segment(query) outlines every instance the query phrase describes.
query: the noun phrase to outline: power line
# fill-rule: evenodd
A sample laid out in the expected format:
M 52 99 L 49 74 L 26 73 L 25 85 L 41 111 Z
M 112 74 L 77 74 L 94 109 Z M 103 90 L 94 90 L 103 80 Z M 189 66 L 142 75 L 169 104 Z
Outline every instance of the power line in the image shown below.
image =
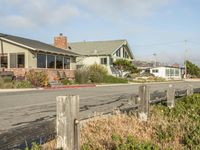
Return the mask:
M 178 42 L 173 42 L 159 43 L 149 44 L 141 45 L 137 44 L 139 45 L 134 45 L 134 47 L 141 47 L 154 46 L 163 46 L 167 45 L 180 44 L 185 42 L 183 41 L 176 41 Z

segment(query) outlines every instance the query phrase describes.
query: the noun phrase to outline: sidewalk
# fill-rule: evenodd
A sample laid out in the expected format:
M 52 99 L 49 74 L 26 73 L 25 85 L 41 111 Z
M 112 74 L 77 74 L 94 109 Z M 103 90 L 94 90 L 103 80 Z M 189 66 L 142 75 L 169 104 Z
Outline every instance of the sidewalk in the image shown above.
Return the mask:
M 7 92 L 19 92 L 26 91 L 30 91 L 43 90 L 43 88 L 22 88 L 20 89 L 0 89 L 0 93 Z
M 183 81 L 195 82 L 200 82 L 200 79 L 186 79 Z
M 0 89 L 0 93 L 11 92 L 15 92 L 28 91 L 45 90 L 56 90 L 72 88 L 90 88 L 101 87 L 116 86 L 120 86 L 135 85 L 148 84 L 146 85 L 151 84 L 160 84 L 175 83 L 191 81 L 197 82 L 198 80 L 200 83 L 200 79 L 186 79 L 188 80 L 175 81 L 159 82 L 151 82 L 139 83 L 133 82 L 117 84 L 88 84 L 74 85 L 70 85 L 56 86 L 52 87 L 38 88 L 29 88 L 25 89 L 27 88 L 21 89 Z

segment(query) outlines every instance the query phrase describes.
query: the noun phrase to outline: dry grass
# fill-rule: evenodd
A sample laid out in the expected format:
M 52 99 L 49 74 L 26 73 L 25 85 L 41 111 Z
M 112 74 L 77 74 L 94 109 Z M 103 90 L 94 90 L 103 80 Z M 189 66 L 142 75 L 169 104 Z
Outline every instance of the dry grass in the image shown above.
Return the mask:
M 169 120 L 168 120 L 162 116 L 158 115 L 154 115 L 150 116 L 149 120 L 146 122 L 139 121 L 135 116 L 131 116 L 124 114 L 116 114 L 118 115 L 103 117 L 97 117 L 92 119 L 83 125 L 81 129 L 81 145 L 85 143 L 89 144 L 92 148 L 93 149 L 99 148 L 102 149 L 112 149 L 113 145 L 113 142 L 111 138 L 113 134 L 115 134 L 119 135 L 123 138 L 127 137 L 129 135 L 133 136 L 137 139 L 144 141 L 149 141 L 154 144 L 156 144 L 161 148 L 165 149 L 166 148 L 181 149 L 183 148 L 181 144 L 179 144 L 180 137 L 178 133 L 179 127 L 175 124 L 182 124 L 179 122 L 174 120 L 172 121 L 177 123 L 173 124 L 169 124 Z M 160 142 L 155 136 L 156 128 L 160 125 L 163 129 L 167 129 L 167 127 L 171 126 L 173 131 L 175 128 L 177 131 L 174 136 L 173 140 L 166 141 Z
M 181 133 L 181 126 L 187 122 L 187 119 L 182 120 L 181 122 L 177 120 L 169 120 L 169 118 L 162 114 L 162 109 L 159 113 L 151 107 L 151 115 L 146 123 L 138 120 L 138 118 L 134 115 L 119 114 L 113 115 L 101 116 L 97 116 L 88 120 L 81 125 L 81 145 L 87 144 L 93 149 L 97 149 L 97 148 L 105 150 L 113 149 L 114 144 L 111 138 L 113 134 L 116 134 L 123 138 L 125 138 L 130 135 L 134 137 L 139 140 L 148 141 L 159 146 L 160 149 L 165 149 L 169 148 L 176 149 L 183 149 L 183 147 L 180 143 L 181 138 L 179 133 Z M 157 137 L 156 132 L 159 126 L 165 131 L 169 130 L 175 135 L 170 139 L 160 140 Z M 52 141 L 42 147 L 46 150 L 54 149 L 56 143 Z

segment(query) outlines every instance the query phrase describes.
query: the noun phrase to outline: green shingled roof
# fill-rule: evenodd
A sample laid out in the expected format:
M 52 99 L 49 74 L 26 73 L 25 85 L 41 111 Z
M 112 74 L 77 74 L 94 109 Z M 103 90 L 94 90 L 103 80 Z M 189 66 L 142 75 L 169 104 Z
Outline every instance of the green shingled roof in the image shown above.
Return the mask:
M 116 50 L 122 46 L 124 43 L 125 45 L 126 40 L 114 40 L 110 41 L 100 41 L 82 42 L 69 43 L 69 45 L 72 49 L 73 51 L 82 55 L 110 55 Z
M 76 53 L 71 50 L 66 50 L 59 48 L 55 47 L 52 45 L 48 44 L 35 40 L 24 38 L 16 36 L 4 34 L 0 33 L 0 38 L 6 39 L 19 44 L 29 47 L 35 50 L 41 51 L 61 54 L 74 56 L 78 56 L 79 54 Z

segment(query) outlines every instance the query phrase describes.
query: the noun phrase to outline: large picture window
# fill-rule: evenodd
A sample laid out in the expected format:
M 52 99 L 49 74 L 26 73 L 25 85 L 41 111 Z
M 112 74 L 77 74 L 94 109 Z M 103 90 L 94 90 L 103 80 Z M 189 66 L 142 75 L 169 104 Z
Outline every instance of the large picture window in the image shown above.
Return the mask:
M 18 54 L 17 57 L 17 62 L 18 68 L 24 68 L 25 66 L 25 58 L 24 54 Z
M 63 57 L 61 56 L 56 56 L 56 69 L 63 69 Z
M 64 57 L 64 69 L 70 69 L 70 58 L 66 57 Z
M 179 76 L 179 69 L 175 69 L 175 76 Z
M 46 54 L 37 54 L 37 68 L 46 68 Z
M 10 68 L 25 68 L 25 54 L 23 53 L 10 53 Z
M 47 55 L 47 68 L 55 68 L 55 56 L 51 55 Z
M 0 55 L 0 68 L 7 68 L 8 66 L 8 59 L 7 54 L 2 54 L 4 55 Z

